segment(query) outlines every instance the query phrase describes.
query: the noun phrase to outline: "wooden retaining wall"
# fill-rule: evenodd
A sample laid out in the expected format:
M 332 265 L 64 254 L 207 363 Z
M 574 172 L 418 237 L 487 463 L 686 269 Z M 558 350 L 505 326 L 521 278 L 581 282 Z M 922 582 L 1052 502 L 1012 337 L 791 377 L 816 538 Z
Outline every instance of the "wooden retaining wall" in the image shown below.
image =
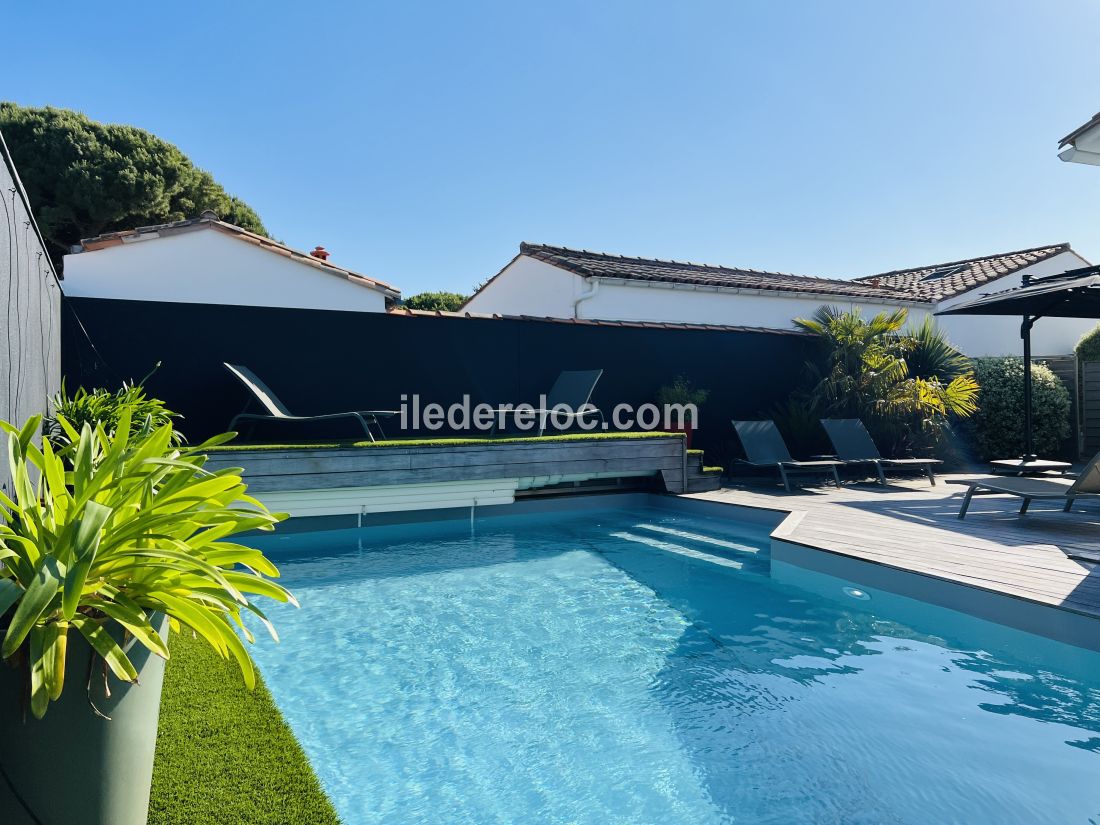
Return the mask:
M 565 482 L 592 479 L 658 477 L 668 492 L 681 494 L 685 489 L 685 450 L 682 436 L 629 439 L 540 441 L 452 446 L 239 450 L 212 452 L 207 468 L 243 467 L 250 492 L 264 501 L 267 493 L 273 503 L 287 501 L 287 493 L 302 493 L 303 507 L 316 514 L 326 508 L 318 503 L 318 491 L 344 491 L 327 497 L 329 512 L 334 506 L 341 512 L 384 510 L 395 500 L 393 487 L 408 488 L 407 504 L 394 509 L 418 509 L 414 497 L 427 507 L 454 506 L 455 491 L 465 483 L 513 480 L 512 489 L 535 489 Z M 437 504 L 431 504 L 433 485 L 438 487 Z

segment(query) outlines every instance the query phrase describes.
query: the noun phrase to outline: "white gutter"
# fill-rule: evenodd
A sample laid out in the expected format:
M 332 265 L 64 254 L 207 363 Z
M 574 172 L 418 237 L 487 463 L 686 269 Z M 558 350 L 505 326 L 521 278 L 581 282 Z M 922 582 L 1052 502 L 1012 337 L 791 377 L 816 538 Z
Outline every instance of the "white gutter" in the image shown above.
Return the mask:
M 1069 162 L 1100 166 L 1100 153 L 1092 152 L 1079 149 L 1073 146 L 1069 146 L 1057 155 L 1062 161 Z
M 595 297 L 599 290 L 600 280 L 596 278 L 587 278 L 586 281 L 588 285 L 576 298 L 573 303 L 573 315 L 574 319 L 580 319 L 580 312 L 579 305 L 583 302 Z

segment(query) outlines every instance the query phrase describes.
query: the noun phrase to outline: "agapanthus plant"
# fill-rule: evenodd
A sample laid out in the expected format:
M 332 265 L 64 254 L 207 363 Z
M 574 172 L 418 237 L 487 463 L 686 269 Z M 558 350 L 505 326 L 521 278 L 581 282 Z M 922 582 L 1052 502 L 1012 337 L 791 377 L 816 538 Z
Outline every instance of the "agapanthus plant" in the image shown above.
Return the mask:
M 40 718 L 63 691 L 68 645 L 88 643 L 117 678 L 133 683 L 139 674 L 109 626 L 114 622 L 154 654 L 167 658 L 170 651 L 157 629 L 166 615 L 171 630 L 192 632 L 210 644 L 222 657 L 237 660 L 247 686 L 255 686 L 255 672 L 243 640 L 255 641 L 242 618 L 250 612 L 275 636 L 274 628 L 252 600 L 258 596 L 293 602 L 290 593 L 272 580 L 279 571 L 259 550 L 228 539 L 252 529 L 269 530 L 286 515 L 274 514 L 247 493 L 239 469 L 204 470 L 205 449 L 230 439 L 229 433 L 193 447 L 178 446 L 170 423 L 153 429 L 133 431 L 128 408 L 111 430 L 85 422 L 79 431 L 62 415 L 55 420 L 66 436 L 64 447 L 41 436 L 42 420 L 34 416 L 21 429 L 0 421 L 7 436 L 13 494 L 0 496 L 0 658 L 25 669 L 29 683 L 30 710 Z

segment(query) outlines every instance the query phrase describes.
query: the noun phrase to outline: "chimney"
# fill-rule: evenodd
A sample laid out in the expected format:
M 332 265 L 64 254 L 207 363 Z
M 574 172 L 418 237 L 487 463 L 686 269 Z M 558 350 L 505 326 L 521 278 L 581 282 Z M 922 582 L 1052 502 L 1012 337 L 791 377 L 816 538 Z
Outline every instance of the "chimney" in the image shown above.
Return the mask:
M 881 282 L 879 278 L 875 277 L 870 280 L 870 285 L 875 288 L 879 287 Z
M 326 262 L 330 255 L 330 253 L 322 246 L 318 245 L 309 253 L 311 256 Z
M 217 221 L 221 219 L 219 217 L 215 212 L 211 210 L 204 210 L 200 215 L 200 219 L 205 220 Z

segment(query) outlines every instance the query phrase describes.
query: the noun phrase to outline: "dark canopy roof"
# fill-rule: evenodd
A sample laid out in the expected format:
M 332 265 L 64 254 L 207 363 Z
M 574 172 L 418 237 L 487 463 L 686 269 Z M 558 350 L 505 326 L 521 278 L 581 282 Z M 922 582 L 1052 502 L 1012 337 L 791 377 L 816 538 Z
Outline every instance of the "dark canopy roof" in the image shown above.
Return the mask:
M 1029 284 L 1013 289 L 981 296 L 935 314 L 940 315 L 1006 315 L 1079 318 L 1100 318 L 1100 265 L 1066 272 L 1058 275 L 1032 280 Z

